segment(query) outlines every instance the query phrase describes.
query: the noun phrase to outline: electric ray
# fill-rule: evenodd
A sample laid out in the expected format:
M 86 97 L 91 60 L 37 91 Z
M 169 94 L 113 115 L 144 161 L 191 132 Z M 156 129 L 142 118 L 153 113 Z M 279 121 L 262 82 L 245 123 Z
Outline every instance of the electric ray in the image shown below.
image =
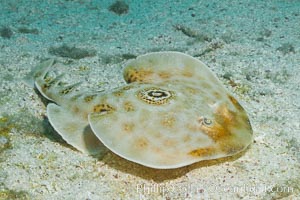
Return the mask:
M 34 81 L 36 87 L 43 96 L 56 103 L 49 103 L 47 107 L 47 115 L 51 124 L 66 142 L 83 152 L 89 154 L 98 154 L 102 149 L 103 144 L 111 151 L 128 160 L 153 168 L 165 169 L 182 167 L 203 160 L 207 160 L 230 156 L 242 151 L 252 142 L 252 130 L 249 120 L 245 111 L 235 98 L 228 92 L 207 66 L 200 61 L 186 54 L 170 51 L 150 53 L 140 56 L 126 64 L 124 71 L 124 78 L 128 84 L 110 91 L 98 92 L 87 92 L 76 89 L 79 84 L 69 85 L 63 84 L 61 80 L 62 75 L 54 76 L 49 71 L 55 60 L 49 60 L 38 65 L 27 77 L 27 82 Z

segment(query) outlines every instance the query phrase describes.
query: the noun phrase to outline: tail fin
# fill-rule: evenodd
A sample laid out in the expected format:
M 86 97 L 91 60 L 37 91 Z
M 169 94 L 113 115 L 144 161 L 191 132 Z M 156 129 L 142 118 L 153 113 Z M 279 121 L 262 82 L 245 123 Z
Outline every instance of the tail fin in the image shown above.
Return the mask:
M 31 87 L 34 87 L 36 79 L 39 77 L 41 77 L 45 76 L 49 68 L 54 64 L 55 60 L 54 59 L 50 59 L 48 60 L 43 62 L 39 64 L 35 67 L 32 70 L 28 75 L 27 74 L 23 80 L 25 83 L 26 84 Z
M 51 66 L 52 67 L 54 65 L 55 61 L 54 59 L 50 59 L 43 62 L 42 62 L 33 68 L 29 74 L 25 76 L 25 77 L 23 80 L 27 86 L 33 87 L 35 86 L 43 96 L 49 100 L 53 101 L 53 99 L 47 94 L 46 93 L 45 89 L 43 89 L 42 85 L 46 85 L 43 83 L 45 83 L 47 74 Z
M 80 86 L 81 82 L 69 85 L 65 84 L 61 80 L 64 75 L 64 74 L 57 75 L 57 74 L 50 69 L 55 63 L 54 59 L 50 59 L 39 64 L 35 67 L 33 69 L 24 79 L 24 82 L 28 85 L 32 87 L 36 87 L 43 96 L 47 99 L 51 101 L 53 101 L 59 104 L 67 98 L 69 98 L 73 95 L 74 95 L 76 88 Z

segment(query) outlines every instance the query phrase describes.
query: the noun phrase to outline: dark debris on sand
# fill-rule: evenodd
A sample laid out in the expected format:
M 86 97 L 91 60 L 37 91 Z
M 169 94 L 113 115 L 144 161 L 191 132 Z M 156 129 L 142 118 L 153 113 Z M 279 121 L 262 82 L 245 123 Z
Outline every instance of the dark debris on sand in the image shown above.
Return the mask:
M 96 51 L 94 50 L 84 49 L 82 48 L 72 47 L 65 44 L 61 45 L 63 46 L 57 47 L 50 47 L 48 51 L 50 54 L 62 57 L 65 57 L 75 59 L 81 59 L 87 57 L 92 57 L 96 55 Z

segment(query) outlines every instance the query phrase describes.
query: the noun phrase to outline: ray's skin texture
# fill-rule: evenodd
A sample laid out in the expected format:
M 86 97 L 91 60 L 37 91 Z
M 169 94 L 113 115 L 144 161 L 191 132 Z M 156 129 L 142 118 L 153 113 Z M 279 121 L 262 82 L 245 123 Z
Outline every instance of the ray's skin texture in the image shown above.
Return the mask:
M 252 141 L 252 130 L 249 120 L 245 111 L 235 98 L 226 90 L 206 65 L 194 58 L 185 54 L 177 52 L 158 52 L 143 55 L 129 62 L 124 69 L 124 78 L 128 84 L 112 91 L 97 93 L 75 91 L 78 84 L 70 85 L 61 84 L 61 76 L 51 77 L 48 73 L 50 67 L 54 64 L 53 59 L 42 63 L 30 74 L 34 79 L 35 85 L 43 96 L 56 103 L 50 103 L 47 107 L 47 114 L 51 124 L 60 135 L 70 144 L 79 150 L 88 154 L 96 154 L 103 151 L 102 144 L 115 153 L 126 159 L 149 167 L 162 169 L 182 167 L 199 161 L 231 156 L 244 150 Z

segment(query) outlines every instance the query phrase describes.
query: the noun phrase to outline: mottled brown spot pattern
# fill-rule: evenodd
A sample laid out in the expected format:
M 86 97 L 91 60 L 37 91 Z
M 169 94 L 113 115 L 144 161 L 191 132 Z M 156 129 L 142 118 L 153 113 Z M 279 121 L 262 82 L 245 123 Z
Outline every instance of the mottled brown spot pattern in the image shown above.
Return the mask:
M 149 142 L 147 138 L 143 137 L 139 137 L 135 139 L 134 146 L 141 150 L 142 149 L 146 148 L 149 144 Z
M 113 92 L 112 94 L 116 97 L 120 97 L 124 96 L 125 92 L 126 91 L 131 89 L 134 87 L 132 85 L 129 85 L 125 86 L 121 88 L 120 89 Z
M 231 125 L 236 123 L 235 115 L 234 117 L 230 111 L 229 113 L 229 111 L 225 105 L 221 105 L 217 110 L 215 114 L 215 121 L 209 126 L 203 125 L 203 123 L 200 127 L 201 130 L 215 141 L 216 143 L 225 139 L 231 136 L 230 127 L 233 126 Z M 202 123 L 201 120 L 200 123 Z
M 112 94 L 116 97 L 120 97 L 124 95 L 124 92 L 121 90 L 117 90 L 119 91 L 114 91 Z
M 189 155 L 197 157 L 206 157 L 211 156 L 217 152 L 217 150 L 213 147 L 208 147 L 204 148 L 200 148 L 193 150 L 187 153 L 189 154 Z
M 166 72 L 165 71 L 158 73 L 158 74 L 161 79 L 165 79 L 165 80 L 170 78 L 171 76 L 170 72 Z
M 48 76 L 44 78 L 45 83 L 49 83 L 54 80 L 53 79 L 53 78 L 49 76 Z
M 202 81 L 201 83 L 201 87 L 206 90 L 211 90 L 212 89 L 212 85 L 206 82 Z
M 174 147 L 178 145 L 178 140 L 170 138 L 166 139 L 163 141 L 163 146 L 168 147 Z
M 186 91 L 190 94 L 196 95 L 195 94 L 199 93 L 199 92 L 196 88 L 190 87 L 186 87 Z
M 65 88 L 67 89 L 60 90 L 59 94 L 60 92 L 60 95 L 65 95 L 71 92 L 72 90 L 72 88 Z
M 182 73 L 183 76 L 189 78 L 193 77 L 193 72 L 186 70 L 185 69 Z
M 191 141 L 191 136 L 189 135 L 185 135 L 182 139 L 183 142 L 186 143 Z
M 213 91 L 213 94 L 216 99 L 220 99 L 222 96 L 220 93 L 215 91 L 214 93 Z
M 230 140 L 232 141 L 227 140 L 229 141 L 223 141 L 223 142 L 219 144 L 219 147 L 221 151 L 226 153 L 227 155 L 231 155 L 244 149 L 244 145 L 242 144 L 238 144 L 240 143 L 236 140 Z
M 161 123 L 164 127 L 171 128 L 173 128 L 175 123 L 176 123 L 176 118 L 174 116 L 168 115 L 164 115 L 166 116 L 162 116 Z
M 244 113 L 245 112 L 241 112 L 237 113 L 229 110 L 225 104 L 223 104 L 217 108 L 215 115 L 215 121 L 209 126 L 203 125 L 203 123 L 200 127 L 200 130 L 214 140 L 215 143 L 221 151 L 228 155 L 231 155 L 242 150 L 245 146 L 244 145 L 237 136 L 236 134 L 231 131 L 236 130 L 241 130 L 250 129 L 251 131 L 251 126 L 248 126 L 244 124 L 246 123 L 241 123 L 241 117 Z
M 190 132 L 194 132 L 199 131 L 198 127 L 195 125 L 189 123 L 188 125 L 187 123 L 185 128 Z
M 108 104 L 97 104 L 99 105 L 95 105 L 93 109 L 93 112 L 102 113 L 110 113 L 116 110 L 114 109 L 116 108 L 114 108 Z
M 59 91 L 59 94 L 62 95 L 66 95 L 70 93 L 71 92 L 76 88 L 77 84 L 75 84 L 73 85 L 67 86 L 67 87 Z
M 126 101 L 123 103 L 123 107 L 126 112 L 131 112 L 135 111 L 135 107 L 134 106 L 131 102 L 127 101 Z
M 122 127 L 123 127 L 124 132 L 129 133 L 131 133 L 133 131 L 135 126 L 134 123 L 128 122 L 130 123 L 124 123 Z
M 139 69 L 139 70 L 132 68 L 128 68 L 124 73 L 124 79 L 125 79 L 127 83 L 138 82 L 147 82 L 147 79 L 149 82 L 149 78 L 154 72 L 150 69 Z
M 123 89 L 124 91 L 132 89 L 134 86 L 132 85 L 129 85 L 122 87 L 122 91 Z
M 79 113 L 80 112 L 80 108 L 79 110 L 78 106 L 74 106 L 73 109 L 74 114 L 75 113 Z
M 50 84 L 46 83 L 45 82 L 42 86 L 42 88 L 41 88 L 43 92 L 47 91 L 51 86 Z
M 233 104 L 239 111 L 243 111 L 244 113 L 244 110 L 242 106 L 240 104 L 233 96 L 229 95 L 228 96 L 229 99 Z
M 91 102 L 93 100 L 95 100 L 93 99 L 97 96 L 95 95 L 88 95 L 84 97 L 84 101 L 87 103 Z

